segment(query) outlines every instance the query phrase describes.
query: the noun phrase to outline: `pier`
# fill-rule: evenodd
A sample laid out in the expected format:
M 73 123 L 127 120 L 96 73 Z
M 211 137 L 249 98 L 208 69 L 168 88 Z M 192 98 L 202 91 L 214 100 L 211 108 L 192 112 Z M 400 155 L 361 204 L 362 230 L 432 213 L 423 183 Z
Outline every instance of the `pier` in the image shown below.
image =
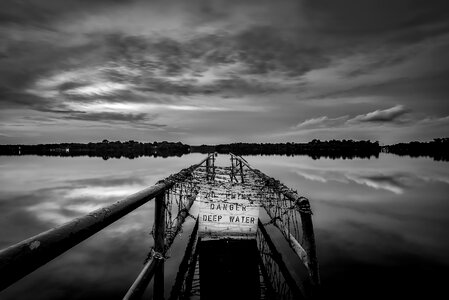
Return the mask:
M 153 299 L 311 299 L 319 293 L 320 279 L 311 211 L 309 200 L 275 179 L 254 168 L 242 157 L 230 153 L 230 166 L 216 166 L 216 153 L 211 153 L 199 163 L 182 170 L 131 196 L 18 243 L 0 251 L 0 291 L 4 289 L 58 256 L 149 201 L 155 201 L 154 222 L 152 232 L 154 243 L 147 253 L 142 253 L 143 257 L 147 256 L 140 273 L 136 271 L 136 280 L 124 295 L 122 299 L 141 299 L 149 284 L 153 283 Z M 193 218 L 195 223 L 170 292 L 164 288 L 164 262 L 169 258 L 167 254 L 180 233 L 187 218 Z M 306 278 L 298 278 L 283 258 L 276 239 L 269 233 L 277 231 L 306 271 Z

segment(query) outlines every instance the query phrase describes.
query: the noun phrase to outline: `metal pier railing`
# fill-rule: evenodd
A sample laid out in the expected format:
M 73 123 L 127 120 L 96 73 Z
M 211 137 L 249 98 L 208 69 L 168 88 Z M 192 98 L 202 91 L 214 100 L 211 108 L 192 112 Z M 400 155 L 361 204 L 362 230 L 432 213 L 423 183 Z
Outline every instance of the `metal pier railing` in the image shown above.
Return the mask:
M 153 299 L 164 299 L 164 262 L 168 252 L 181 230 L 194 202 L 208 193 L 216 198 L 223 197 L 222 201 L 232 201 L 232 195 L 238 194 L 242 197 L 258 203 L 266 210 L 270 222 L 263 224 L 259 219 L 257 233 L 253 237 L 258 241 L 250 244 L 260 253 L 252 262 L 256 264 L 261 283 L 257 293 L 262 299 L 300 299 L 313 297 L 320 283 L 320 277 L 310 205 L 309 201 L 273 178 L 250 166 L 244 158 L 231 154 L 231 166 L 226 168 L 215 167 L 215 154 L 210 154 L 200 162 L 162 180 L 152 186 L 115 203 L 18 243 L 0 251 L 0 291 L 37 269 L 149 201 L 155 199 L 154 223 L 152 232 L 154 243 L 142 268 L 123 299 L 140 299 L 153 279 Z M 204 249 L 212 249 L 210 245 L 202 244 L 198 228 L 202 225 L 197 219 L 189 240 L 175 280 L 169 296 L 170 299 L 187 299 L 201 294 L 199 261 L 207 256 Z M 265 227 L 269 225 L 275 226 L 286 240 L 293 251 L 301 260 L 307 270 L 312 292 L 307 291 L 293 276 Z M 202 257 L 199 249 L 203 249 Z

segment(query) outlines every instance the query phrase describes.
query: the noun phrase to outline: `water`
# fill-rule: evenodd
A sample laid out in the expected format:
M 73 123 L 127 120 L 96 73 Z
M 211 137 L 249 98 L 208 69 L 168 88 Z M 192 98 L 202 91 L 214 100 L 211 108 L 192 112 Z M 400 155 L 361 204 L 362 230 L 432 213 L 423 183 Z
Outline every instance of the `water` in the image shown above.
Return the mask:
M 436 162 L 427 158 L 412 158 L 381 154 L 379 159 L 337 160 L 325 159 L 314 160 L 304 156 L 289 157 L 281 156 L 251 156 L 246 158 L 251 165 L 280 180 L 311 200 L 322 281 L 323 298 L 335 297 L 348 299 L 426 297 L 435 296 L 443 290 L 449 263 L 449 171 L 447 162 Z M 30 156 L 16 157 L 0 157 L 0 249 L 138 191 L 164 177 L 201 160 L 205 155 L 192 154 L 183 157 L 106 160 L 85 157 L 63 158 Z M 0 299 L 121 299 L 137 275 L 152 244 L 150 233 L 153 219 L 153 203 L 150 202 L 66 253 L 1 293 Z M 193 220 L 188 220 L 184 231 L 172 248 L 165 272 L 166 295 L 168 295 L 186 244 Z M 295 266 L 291 254 L 285 246 L 283 252 L 288 265 Z M 217 163 L 229 163 L 222 158 Z

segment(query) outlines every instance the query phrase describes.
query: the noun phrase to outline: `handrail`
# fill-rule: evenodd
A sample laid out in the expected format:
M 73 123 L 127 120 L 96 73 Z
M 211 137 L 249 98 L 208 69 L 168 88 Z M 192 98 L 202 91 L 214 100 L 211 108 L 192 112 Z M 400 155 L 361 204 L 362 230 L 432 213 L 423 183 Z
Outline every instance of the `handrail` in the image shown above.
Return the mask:
M 182 170 L 178 173 L 160 181 L 156 184 L 115 203 L 68 222 L 60 226 L 36 235 L 0 251 L 0 291 L 1 291 L 35 270 L 106 227 L 162 193 L 171 187 L 177 182 L 183 180 L 210 158 L 210 154 L 199 163 Z
M 271 252 L 270 256 L 271 256 L 278 266 L 290 289 L 295 299 L 304 299 L 304 296 L 299 288 L 295 282 L 286 265 L 282 258 L 282 256 L 276 248 L 275 244 L 274 244 L 259 218 L 258 220 L 258 227 L 261 232 L 263 237 L 265 240 Z
M 287 229 L 282 230 L 278 224 L 282 222 L 278 219 L 274 219 L 274 223 L 281 231 L 289 244 L 291 245 L 293 251 L 297 254 L 308 270 L 312 284 L 316 286 L 320 284 L 319 268 L 316 250 L 316 246 L 312 218 L 312 212 L 310 208 L 310 204 L 308 199 L 299 195 L 278 181 L 271 177 L 256 169 L 253 169 L 245 159 L 230 152 L 231 157 L 239 161 L 268 184 L 277 190 L 294 203 L 297 210 L 300 214 L 303 234 L 303 240 L 300 244 Z M 270 215 L 269 211 L 266 212 Z
M 133 284 L 127 292 L 123 299 L 123 300 L 140 299 L 144 292 L 147 286 L 155 274 L 156 267 L 158 267 L 165 257 L 166 253 L 170 248 L 179 232 L 180 232 L 183 224 L 186 218 L 189 214 L 190 209 L 194 202 L 199 191 L 195 191 L 190 197 L 187 205 L 184 211 L 180 212 L 179 217 L 175 226 L 175 230 L 168 237 L 164 245 L 164 240 L 161 241 L 163 245 L 160 247 L 164 249 L 159 249 L 160 253 L 156 251 L 146 263 L 136 279 Z M 162 214 L 166 213 L 162 209 Z M 161 208 L 163 205 L 161 203 Z M 157 224 L 155 219 L 156 226 Z
M 310 209 L 309 201 L 307 198 L 299 196 L 296 192 L 291 191 L 291 190 L 281 183 L 279 183 L 279 190 L 281 193 L 292 201 L 297 203 L 303 209 Z M 259 170 L 257 169 L 252 168 L 249 164 L 244 158 L 231 153 L 229 154 L 241 162 L 250 170 L 266 181 L 276 181 L 274 178 L 270 177 Z

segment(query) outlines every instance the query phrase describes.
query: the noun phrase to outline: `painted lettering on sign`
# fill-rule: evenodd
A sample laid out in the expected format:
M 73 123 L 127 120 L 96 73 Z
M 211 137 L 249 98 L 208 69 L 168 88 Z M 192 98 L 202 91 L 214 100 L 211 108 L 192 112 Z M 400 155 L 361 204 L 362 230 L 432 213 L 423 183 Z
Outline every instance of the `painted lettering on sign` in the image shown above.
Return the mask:
M 245 205 L 235 204 L 226 203 L 222 203 L 218 202 L 219 203 L 210 203 L 210 210 L 223 210 L 225 211 L 229 209 L 231 211 L 235 210 L 236 211 L 247 211 Z
M 199 231 L 201 235 L 236 236 L 255 237 L 257 230 L 257 222 L 259 215 L 259 205 L 250 204 L 248 200 L 241 199 L 230 202 L 224 201 L 200 201 L 199 214 Z
M 255 224 L 255 220 L 256 221 L 255 217 L 241 216 L 229 216 L 229 222 L 232 223 L 238 223 Z M 202 217 L 202 221 L 205 222 L 217 222 L 219 223 L 223 218 L 223 216 L 214 214 L 214 215 L 203 214 Z
M 220 220 L 221 220 L 223 216 L 219 215 L 209 215 L 203 214 L 202 216 L 202 220 L 206 222 L 220 222 Z

